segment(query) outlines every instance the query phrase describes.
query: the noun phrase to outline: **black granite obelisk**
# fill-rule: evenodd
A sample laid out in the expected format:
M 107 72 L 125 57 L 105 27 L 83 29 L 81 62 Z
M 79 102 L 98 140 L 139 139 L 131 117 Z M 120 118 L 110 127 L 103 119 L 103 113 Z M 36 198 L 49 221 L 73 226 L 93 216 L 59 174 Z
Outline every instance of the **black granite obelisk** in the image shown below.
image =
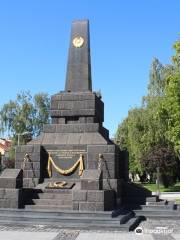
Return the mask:
M 70 43 L 69 49 L 69 53 L 67 69 L 66 82 L 65 90 L 69 92 L 79 92 L 90 91 L 92 90 L 91 71 L 90 49 L 89 25 L 89 24 L 88 20 L 82 20 L 80 21 L 74 21 L 72 24 Z

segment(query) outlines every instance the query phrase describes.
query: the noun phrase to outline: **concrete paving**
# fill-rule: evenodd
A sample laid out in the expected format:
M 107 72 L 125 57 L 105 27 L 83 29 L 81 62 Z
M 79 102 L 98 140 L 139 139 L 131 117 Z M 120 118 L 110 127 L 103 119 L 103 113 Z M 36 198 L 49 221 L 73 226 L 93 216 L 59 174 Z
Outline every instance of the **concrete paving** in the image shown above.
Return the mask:
M 180 240 L 180 234 L 172 234 L 172 237 L 176 240 Z
M 70 237 L 62 235 L 56 232 L 49 232 L 51 233 L 43 232 L 33 232 L 13 231 L 0 231 L 0 239 L 3 240 L 55 240 L 105 240 L 180 240 L 180 234 L 171 234 L 173 235 L 165 234 L 143 234 L 145 233 L 139 234 L 133 233 L 113 232 L 91 232 L 93 231 L 85 232 L 80 232 L 78 236 Z
M 94 233 L 91 232 L 87 233 L 80 233 L 76 240 L 154 240 L 152 235 L 142 234 L 144 235 L 137 235 L 133 233 L 129 233 L 109 232 L 104 233 L 92 232 Z
M 160 198 L 162 199 L 169 200 L 177 201 L 175 200 L 180 199 L 180 193 L 178 192 L 164 192 L 160 194 Z
M 0 239 L 3 240 L 33 240 L 31 239 L 36 240 L 51 240 L 55 239 L 55 238 L 58 234 L 59 233 L 54 233 L 50 232 L 52 233 L 42 232 L 27 232 L 11 231 L 0 231 Z
M 147 221 L 142 222 L 134 232 L 107 231 L 106 229 L 102 230 L 85 230 L 65 229 L 58 226 L 36 225 L 38 224 L 26 226 L 27 225 L 7 224 L 0 225 L 0 240 L 61 240 L 180 240 L 180 220 L 178 219 L 174 220 L 170 219 L 147 219 Z
M 180 192 L 161 192 L 159 196 L 161 199 L 173 200 L 180 199 Z M 158 194 L 156 192 L 152 192 L 153 196 L 154 195 Z

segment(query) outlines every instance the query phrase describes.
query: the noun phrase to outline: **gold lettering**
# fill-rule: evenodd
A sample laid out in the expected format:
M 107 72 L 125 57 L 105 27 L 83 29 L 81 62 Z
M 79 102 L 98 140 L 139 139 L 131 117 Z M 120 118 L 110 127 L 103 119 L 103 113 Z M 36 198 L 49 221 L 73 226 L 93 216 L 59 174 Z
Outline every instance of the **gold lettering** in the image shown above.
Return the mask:
M 59 158 L 71 158 L 77 156 L 75 155 L 79 155 L 87 152 L 85 151 L 87 150 L 82 149 L 78 150 L 72 150 L 74 149 L 70 150 L 72 149 L 68 150 L 64 149 L 65 150 L 48 150 L 48 154 L 49 153 L 53 155 L 55 155 Z

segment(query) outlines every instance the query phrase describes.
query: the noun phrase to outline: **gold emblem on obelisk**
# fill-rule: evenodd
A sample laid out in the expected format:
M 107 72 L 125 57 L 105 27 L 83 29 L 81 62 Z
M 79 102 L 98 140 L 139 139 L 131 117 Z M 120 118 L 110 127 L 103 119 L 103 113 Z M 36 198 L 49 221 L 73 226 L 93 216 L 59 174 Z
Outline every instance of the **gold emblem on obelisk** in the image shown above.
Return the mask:
M 84 38 L 80 36 L 76 37 L 75 37 L 72 42 L 73 42 L 73 45 L 77 48 L 79 48 L 83 46 L 84 42 Z

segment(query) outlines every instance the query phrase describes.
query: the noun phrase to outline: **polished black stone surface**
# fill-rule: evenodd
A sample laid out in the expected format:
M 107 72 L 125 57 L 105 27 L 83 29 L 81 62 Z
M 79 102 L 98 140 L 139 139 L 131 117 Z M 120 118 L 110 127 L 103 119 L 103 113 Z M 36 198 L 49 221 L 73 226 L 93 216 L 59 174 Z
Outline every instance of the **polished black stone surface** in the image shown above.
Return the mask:
M 82 20 L 80 21 L 74 21 L 72 24 L 70 43 L 67 69 L 66 82 L 65 91 L 70 92 L 77 92 L 92 91 L 91 70 L 90 49 L 89 25 L 89 24 L 88 20 Z

